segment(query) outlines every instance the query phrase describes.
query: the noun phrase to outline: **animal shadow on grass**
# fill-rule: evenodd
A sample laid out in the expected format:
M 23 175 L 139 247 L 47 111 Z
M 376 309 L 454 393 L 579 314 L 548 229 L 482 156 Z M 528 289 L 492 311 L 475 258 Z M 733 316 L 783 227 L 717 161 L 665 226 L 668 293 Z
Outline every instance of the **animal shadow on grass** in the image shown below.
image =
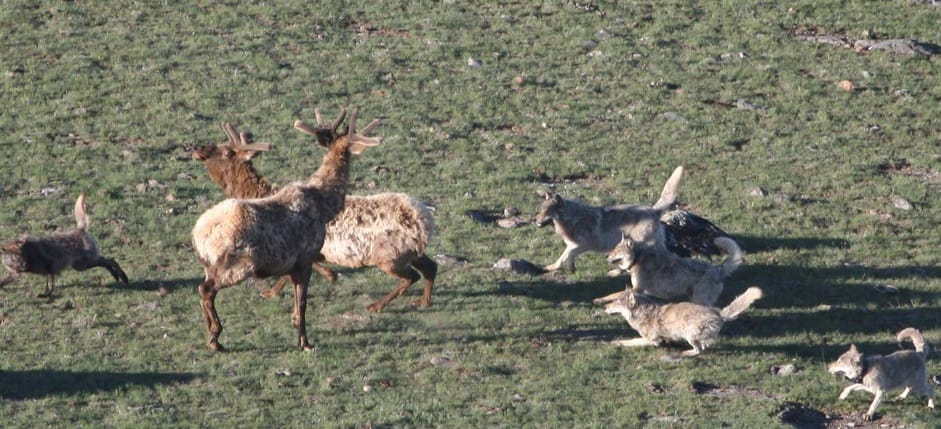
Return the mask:
M 150 291 L 171 293 L 178 289 L 184 289 L 193 290 L 203 281 L 203 277 L 194 277 L 192 278 L 162 279 L 145 279 L 137 281 L 131 281 L 127 287 L 114 287 L 114 289 L 125 289 L 143 291 Z
M 96 372 L 77 372 L 54 370 L 41 370 L 7 371 L 0 370 L 0 398 L 11 400 L 37 399 L 52 395 L 86 394 L 103 391 L 107 392 L 126 386 L 135 385 L 153 388 L 162 384 L 186 383 L 195 378 L 196 374 L 184 373 L 150 373 Z
M 774 238 L 736 234 L 731 237 L 735 240 L 746 253 L 751 252 L 766 251 L 784 249 L 802 250 L 827 247 L 832 248 L 848 248 L 851 244 L 847 241 L 842 239 L 801 237 L 781 238 Z

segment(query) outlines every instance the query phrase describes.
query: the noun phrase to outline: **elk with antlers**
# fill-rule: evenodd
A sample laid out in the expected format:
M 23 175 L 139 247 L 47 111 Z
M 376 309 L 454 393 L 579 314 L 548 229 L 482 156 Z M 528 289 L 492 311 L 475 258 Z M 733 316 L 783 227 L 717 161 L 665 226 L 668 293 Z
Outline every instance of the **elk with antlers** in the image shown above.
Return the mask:
M 381 138 L 366 136 L 378 123 L 376 119 L 359 132 L 355 131 L 356 109 L 351 113 L 346 133 L 338 130 L 346 113 L 343 109 L 329 128 L 319 127 L 323 122 L 320 113 L 316 112 L 318 127 L 313 128 L 297 120 L 294 125 L 296 129 L 315 136 L 319 144 L 329 149 L 320 166 L 307 182 L 290 184 L 268 197 L 253 199 L 228 199 L 207 210 L 197 221 L 192 231 L 193 243 L 199 261 L 204 267 L 205 279 L 198 287 L 202 311 L 209 335 L 208 348 L 218 351 L 224 350 L 218 339 L 223 329 L 214 304 L 217 292 L 252 276 L 259 278 L 288 275 L 294 286 L 295 298 L 291 322 L 297 327 L 300 346 L 306 350 L 311 349 L 306 333 L 307 292 L 311 273 L 311 264 L 318 258 L 326 233 L 326 225 L 342 209 L 347 188 L 351 154 L 358 154 L 367 148 L 381 143 Z
M 405 292 L 413 284 L 424 276 L 425 284 L 422 296 L 411 304 L 421 307 L 430 306 L 433 285 L 437 271 L 437 263 L 423 253 L 435 232 L 434 218 L 430 208 L 409 195 L 400 193 L 382 193 L 370 196 L 347 196 L 342 210 L 327 226 L 325 241 L 321 251 L 322 259 L 330 264 L 353 268 L 375 266 L 399 280 L 398 286 L 379 300 L 368 305 L 368 311 L 379 312 L 391 301 Z M 273 186 L 257 174 L 250 161 L 259 152 L 270 150 L 270 145 L 250 142 L 243 133 L 238 137 L 232 124 L 223 124 L 223 129 L 229 137 L 229 143 L 217 146 L 202 146 L 194 149 L 193 158 L 202 161 L 208 170 L 213 181 L 220 186 L 228 198 L 248 198 L 265 196 L 272 192 Z M 261 293 L 264 298 L 276 297 L 290 278 L 285 276 L 272 288 Z M 336 273 L 315 261 L 312 267 L 331 282 L 335 281 Z M 318 121 L 318 127 L 326 129 L 329 125 Z

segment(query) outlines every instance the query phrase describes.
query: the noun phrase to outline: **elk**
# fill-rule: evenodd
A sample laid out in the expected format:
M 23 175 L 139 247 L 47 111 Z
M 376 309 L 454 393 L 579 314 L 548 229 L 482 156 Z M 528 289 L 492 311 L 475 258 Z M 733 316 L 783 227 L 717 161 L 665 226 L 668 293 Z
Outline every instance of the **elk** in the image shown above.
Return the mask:
M 74 211 L 77 226 L 75 230 L 56 234 L 48 237 L 39 237 L 26 235 L 5 244 L 0 249 L 3 264 L 11 273 L 0 281 L 0 287 L 16 281 L 23 272 L 46 275 L 46 291 L 38 296 L 41 298 L 51 298 L 56 275 L 69 266 L 78 271 L 84 271 L 96 267 L 105 268 L 118 281 L 126 286 L 129 282 L 126 274 L 114 260 L 100 255 L 94 240 L 86 231 L 90 223 L 85 204 L 85 196 L 83 192 L 76 200 Z
M 388 303 L 405 292 L 409 287 L 424 276 L 425 284 L 422 296 L 411 304 L 421 307 L 430 306 L 432 289 L 437 271 L 437 263 L 423 253 L 435 230 L 433 214 L 428 207 L 409 195 L 401 193 L 383 193 L 370 196 L 347 196 L 342 210 L 328 225 L 320 259 L 330 264 L 352 268 L 375 266 L 399 280 L 398 286 L 382 298 L 368 305 L 367 310 L 380 313 Z M 257 173 L 250 160 L 258 153 L 269 150 L 269 145 L 250 142 L 244 133 L 237 134 L 233 126 L 226 123 L 222 126 L 229 138 L 228 144 L 196 147 L 193 152 L 193 158 L 203 162 L 213 180 L 228 198 L 246 198 L 266 196 L 275 188 Z M 336 281 L 336 273 L 316 262 L 311 266 L 330 282 Z M 261 293 L 262 297 L 269 298 L 277 295 L 289 279 L 283 276 L 274 287 Z M 327 127 L 324 123 L 318 121 L 318 127 Z
M 379 145 L 382 138 L 366 136 L 380 121 L 374 120 L 359 132 L 355 128 L 357 110 L 352 111 L 346 132 L 339 132 L 346 111 L 342 109 L 337 118 L 329 127 L 320 127 L 323 122 L 319 109 L 315 111 L 319 128 L 311 127 L 299 120 L 293 124 L 296 129 L 315 136 L 318 143 L 328 149 L 319 167 L 305 183 L 291 183 L 268 197 L 245 199 L 230 198 L 215 205 L 200 216 L 191 233 L 197 259 L 204 268 L 205 279 L 198 287 L 201 308 L 209 334 L 208 347 L 216 352 L 225 350 L 218 340 L 223 328 L 213 302 L 218 292 L 251 276 L 258 278 L 288 276 L 294 286 L 295 297 L 291 323 L 297 328 L 300 348 L 311 350 L 306 331 L 307 293 L 312 270 L 311 265 L 319 256 L 326 233 L 326 226 L 343 207 L 347 189 L 351 155 L 362 153 L 366 148 Z

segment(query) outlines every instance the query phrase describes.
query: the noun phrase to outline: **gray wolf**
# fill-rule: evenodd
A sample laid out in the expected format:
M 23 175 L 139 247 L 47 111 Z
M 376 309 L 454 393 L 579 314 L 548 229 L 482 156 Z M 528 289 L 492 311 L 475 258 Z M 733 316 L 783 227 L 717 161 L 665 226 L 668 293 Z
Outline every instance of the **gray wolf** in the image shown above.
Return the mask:
M 900 350 L 887 356 L 862 354 L 855 345 L 828 366 L 828 372 L 832 374 L 842 374 L 848 379 L 856 381 L 841 392 L 839 399 L 844 400 L 853 391 L 862 390 L 872 393 L 874 397 L 864 417 L 867 420 L 872 420 L 886 393 L 897 388 L 905 387 L 896 400 L 904 400 L 911 391 L 928 397 L 928 408 L 934 409 L 934 392 L 929 382 L 926 368 L 927 346 L 921 333 L 917 329 L 909 327 L 902 330 L 897 334 L 897 340 L 900 344 L 905 339 L 911 339 L 916 350 Z
M 5 244 L 0 249 L 3 264 L 11 273 L 0 281 L 0 286 L 4 286 L 17 280 L 22 273 L 32 273 L 46 276 L 45 292 L 38 297 L 51 297 L 56 276 L 66 268 L 70 267 L 78 271 L 83 271 L 96 267 L 106 268 L 115 280 L 127 285 L 129 280 L 116 261 L 101 256 L 93 239 L 87 231 L 90 222 L 85 208 L 85 195 L 81 194 L 76 201 L 74 211 L 77 226 L 75 230 L 56 234 L 46 237 L 39 237 L 26 235 Z
M 735 319 L 755 302 L 764 295 L 759 287 L 751 287 L 737 297 L 726 307 L 719 309 L 689 302 L 662 304 L 643 294 L 627 292 L 625 296 L 608 304 L 605 309 L 606 314 L 620 314 L 626 319 L 630 326 L 640 334 L 641 338 L 614 341 L 615 344 L 629 347 L 654 345 L 659 346 L 666 341 L 685 341 L 693 348 L 682 353 L 685 356 L 696 356 L 714 343 L 724 323 Z
M 666 182 L 660 198 L 654 206 L 638 205 L 621 205 L 597 207 L 588 205 L 578 201 L 563 198 L 557 194 L 547 195 L 536 217 L 536 223 L 541 227 L 553 223 L 557 234 L 561 236 L 567 247 L 555 262 L 545 267 L 546 271 L 554 271 L 564 267 L 571 271 L 575 270 L 574 260 L 577 256 L 588 251 L 608 253 L 617 245 L 624 233 L 633 239 L 654 246 L 663 246 L 665 241 L 664 229 L 659 219 L 664 209 L 675 203 L 677 189 L 683 173 L 683 167 L 678 167 Z
M 723 250 L 729 255 L 721 265 L 716 266 L 702 260 L 680 257 L 659 247 L 635 243 L 629 236 L 624 236 L 607 258 L 608 262 L 619 264 L 620 269 L 630 272 L 631 278 L 631 287 L 634 292 L 643 293 L 663 299 L 669 299 L 685 295 L 693 302 L 701 305 L 712 306 L 723 289 L 723 280 L 738 268 L 744 260 L 743 252 L 733 240 L 727 237 L 715 238 L 715 245 Z M 609 302 L 618 298 L 624 292 L 619 292 L 594 300 L 599 304 Z

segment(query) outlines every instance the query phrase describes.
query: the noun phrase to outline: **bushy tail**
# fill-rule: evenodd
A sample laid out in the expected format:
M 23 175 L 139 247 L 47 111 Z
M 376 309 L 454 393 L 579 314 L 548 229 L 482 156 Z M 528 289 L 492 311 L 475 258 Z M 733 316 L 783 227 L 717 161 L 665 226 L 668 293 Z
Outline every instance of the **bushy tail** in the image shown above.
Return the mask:
M 928 347 L 921 332 L 914 328 L 910 327 L 904 329 L 897 334 L 897 341 L 901 344 L 906 337 L 911 340 L 915 347 L 916 352 L 920 353 L 923 357 L 927 358 L 928 352 Z
M 744 254 L 735 241 L 727 237 L 719 237 L 714 240 L 715 245 L 729 255 L 720 267 L 721 273 L 721 277 L 725 278 L 732 274 L 744 261 Z
M 653 208 L 657 210 L 667 210 L 673 207 L 676 202 L 679 185 L 683 175 L 684 170 L 683 166 L 678 166 L 668 179 L 665 184 L 658 201 L 654 204 Z
M 750 287 L 743 293 L 737 297 L 727 306 L 720 310 L 720 315 L 724 321 L 728 321 L 736 319 L 739 315 L 747 309 L 757 300 L 763 297 L 763 293 L 761 289 L 757 287 Z
M 85 231 L 89 225 L 89 219 L 86 212 L 85 201 L 85 194 L 81 193 L 78 198 L 75 205 L 74 212 L 78 230 Z

